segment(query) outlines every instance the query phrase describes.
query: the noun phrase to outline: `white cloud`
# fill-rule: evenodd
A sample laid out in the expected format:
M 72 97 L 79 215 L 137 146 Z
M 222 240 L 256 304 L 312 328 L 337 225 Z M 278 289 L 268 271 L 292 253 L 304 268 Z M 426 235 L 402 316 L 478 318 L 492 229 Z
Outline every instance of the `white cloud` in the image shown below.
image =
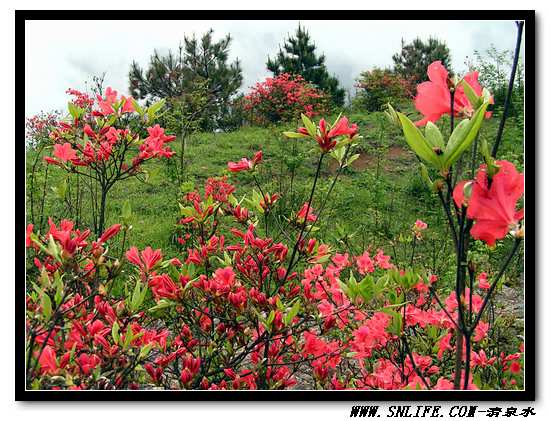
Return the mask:
M 176 48 L 185 34 L 200 34 L 212 27 L 217 38 L 231 32 L 233 39 L 230 56 L 241 60 L 244 76 L 243 91 L 269 74 L 265 67 L 266 57 L 278 52 L 278 46 L 288 34 L 294 32 L 298 24 L 297 20 L 273 21 L 188 21 L 27 21 L 25 29 L 25 82 L 26 92 L 25 113 L 29 115 L 45 110 L 64 108 L 67 100 L 65 89 L 70 88 L 85 89 L 85 81 L 106 72 L 105 83 L 124 93 L 127 89 L 127 72 L 133 59 L 145 67 L 154 49 L 165 51 Z M 337 76 L 347 89 L 352 89 L 354 81 L 361 71 L 377 66 L 392 65 L 391 56 L 400 49 L 401 39 L 411 40 L 417 36 L 424 38 L 433 36 L 446 41 L 451 51 L 453 68 L 463 72 L 465 58 L 472 55 L 474 49 L 483 50 L 493 43 L 500 49 L 513 49 L 515 40 L 515 24 L 510 21 L 300 21 L 309 31 L 320 53 L 326 54 L 328 70 Z

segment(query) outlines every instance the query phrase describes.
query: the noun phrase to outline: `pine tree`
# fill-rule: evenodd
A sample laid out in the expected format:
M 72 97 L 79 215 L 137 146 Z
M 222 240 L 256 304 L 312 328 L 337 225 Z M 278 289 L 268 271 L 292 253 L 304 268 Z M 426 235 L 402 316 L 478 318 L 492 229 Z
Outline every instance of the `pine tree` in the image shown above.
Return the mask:
M 427 80 L 427 76 L 426 72 L 428 65 L 435 61 L 440 60 L 445 67 L 450 71 L 451 59 L 449 49 L 445 42 L 432 37 L 430 37 L 427 42 L 423 42 L 419 37 L 415 39 L 407 45 L 403 39 L 401 42 L 401 52 L 393 55 L 393 59 L 395 72 L 405 78 L 413 81 L 417 83 Z
M 315 85 L 320 89 L 330 95 L 334 105 L 341 106 L 344 102 L 345 90 L 339 87 L 339 83 L 336 77 L 329 75 L 325 62 L 326 57 L 322 54 L 318 57 L 315 52 L 316 46 L 312 41 L 308 32 L 299 25 L 295 35 L 288 37 L 273 60 L 269 56 L 266 64 L 267 68 L 276 76 L 282 73 L 299 74 L 307 81 Z
M 199 40 L 195 35 L 191 37 L 184 36 L 184 41 L 176 53 L 169 51 L 166 55 L 162 55 L 155 51 L 151 57 L 148 69 L 144 71 L 136 62 L 132 63 L 129 75 L 130 93 L 136 98 L 150 101 L 161 98 L 177 98 L 194 91 L 196 87 L 205 85 L 209 101 L 205 112 L 209 118 L 204 120 L 209 129 L 219 127 L 223 122 L 232 99 L 240 88 L 243 79 L 241 66 L 238 59 L 232 63 L 228 63 L 229 48 L 231 40 L 230 34 L 217 42 L 212 40 L 213 30 L 209 29 Z

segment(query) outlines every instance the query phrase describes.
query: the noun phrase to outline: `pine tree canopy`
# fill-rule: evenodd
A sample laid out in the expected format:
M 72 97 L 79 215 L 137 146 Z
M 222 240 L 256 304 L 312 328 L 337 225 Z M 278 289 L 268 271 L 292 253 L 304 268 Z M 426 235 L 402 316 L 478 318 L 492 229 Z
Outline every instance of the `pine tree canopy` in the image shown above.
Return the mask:
M 445 42 L 432 37 L 430 37 L 426 43 L 419 38 L 414 39 L 411 43 L 407 44 L 402 40 L 401 51 L 393 55 L 394 68 L 396 72 L 403 77 L 411 80 L 417 83 L 427 80 L 427 76 L 426 72 L 428 65 L 435 61 L 440 61 L 451 72 L 451 59 L 449 49 Z
M 268 57 L 266 65 L 268 70 L 276 76 L 282 73 L 299 74 L 307 81 L 315 85 L 330 96 L 334 105 L 341 106 L 344 101 L 345 90 L 339 87 L 339 83 L 336 77 L 329 74 L 325 63 L 325 57 L 323 54 L 316 56 L 316 45 L 315 45 L 306 29 L 299 25 L 297 30 L 294 36 L 289 36 L 284 42 L 274 59 Z

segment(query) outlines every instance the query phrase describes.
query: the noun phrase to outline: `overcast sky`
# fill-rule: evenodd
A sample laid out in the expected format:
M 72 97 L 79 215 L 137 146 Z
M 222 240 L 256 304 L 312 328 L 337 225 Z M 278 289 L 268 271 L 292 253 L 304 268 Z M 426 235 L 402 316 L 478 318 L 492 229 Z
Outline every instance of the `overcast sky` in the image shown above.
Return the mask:
M 105 85 L 127 94 L 127 73 L 133 59 L 145 67 L 153 50 L 166 51 L 177 47 L 184 34 L 201 34 L 211 27 L 217 40 L 228 32 L 233 36 L 230 52 L 231 59 L 240 58 L 245 82 L 240 89 L 244 91 L 270 74 L 265 67 L 266 57 L 275 54 L 285 37 L 297 29 L 298 21 L 190 21 L 27 21 L 25 37 L 25 110 L 27 117 L 42 110 L 64 109 L 68 98 L 65 94 L 67 87 L 85 90 L 85 81 L 106 72 Z M 424 39 L 434 36 L 447 42 L 451 52 L 453 69 L 460 72 L 465 70 L 464 61 L 476 49 L 483 50 L 493 44 L 499 49 L 513 49 L 515 42 L 515 24 L 511 21 L 331 21 L 300 21 L 310 33 L 317 46 L 317 52 L 325 54 L 329 72 L 336 75 L 344 87 L 353 91 L 354 81 L 362 70 L 392 65 L 391 56 L 400 49 L 401 38 L 409 41 L 418 36 Z

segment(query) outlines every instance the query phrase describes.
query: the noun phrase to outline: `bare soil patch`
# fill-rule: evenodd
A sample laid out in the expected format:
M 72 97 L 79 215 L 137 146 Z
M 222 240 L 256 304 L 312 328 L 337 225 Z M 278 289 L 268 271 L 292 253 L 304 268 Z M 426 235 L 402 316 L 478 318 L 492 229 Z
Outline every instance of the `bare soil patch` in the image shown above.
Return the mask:
M 369 168 L 376 168 L 379 158 L 380 160 L 380 164 L 383 164 L 384 168 L 387 172 L 391 172 L 396 166 L 409 160 L 411 155 L 409 151 L 400 146 L 392 146 L 387 151 L 384 156 L 377 157 L 376 153 L 360 152 L 358 158 L 349 166 L 356 171 L 363 171 Z M 334 175 L 337 172 L 338 164 L 335 160 L 331 160 L 329 167 L 330 173 Z

